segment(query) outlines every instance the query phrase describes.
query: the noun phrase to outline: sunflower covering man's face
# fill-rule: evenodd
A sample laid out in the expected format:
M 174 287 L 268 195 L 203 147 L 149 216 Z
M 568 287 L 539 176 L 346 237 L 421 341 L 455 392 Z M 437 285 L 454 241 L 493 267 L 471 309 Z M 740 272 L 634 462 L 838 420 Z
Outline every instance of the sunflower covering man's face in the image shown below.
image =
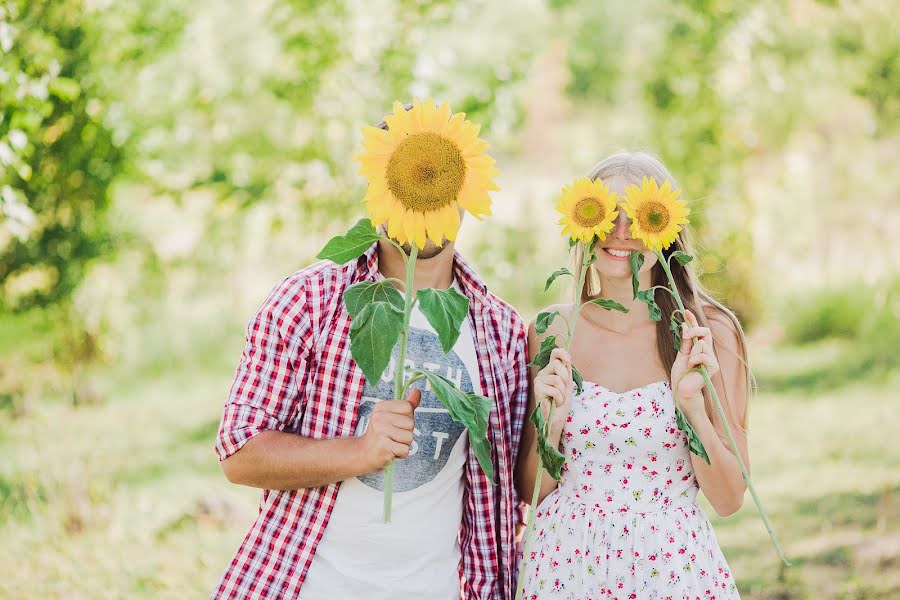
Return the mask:
M 467 211 L 479 219 L 491 213 L 491 201 L 488 191 L 499 189 L 493 179 L 498 174 L 494 159 L 486 154 L 487 143 L 478 138 L 479 127 L 465 119 L 464 113 L 452 114 L 448 104 L 437 105 L 431 100 L 414 103 L 408 112 L 401 103 L 395 101 L 392 114 L 385 117 L 386 129 L 364 127 L 363 152 L 354 158 L 361 163 L 360 172 L 367 177 L 369 184 L 364 200 L 373 224 L 385 226 L 388 236 L 405 246 L 415 244 L 426 257 L 431 246 L 436 254 L 447 240 L 455 240 L 463 212 Z

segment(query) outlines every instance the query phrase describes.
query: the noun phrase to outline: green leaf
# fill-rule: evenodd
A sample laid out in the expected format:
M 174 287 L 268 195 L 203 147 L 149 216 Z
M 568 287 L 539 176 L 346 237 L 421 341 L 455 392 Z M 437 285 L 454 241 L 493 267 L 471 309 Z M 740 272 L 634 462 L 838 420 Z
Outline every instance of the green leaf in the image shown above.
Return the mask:
M 64 77 L 56 77 L 55 79 L 51 79 L 47 89 L 54 95 L 64 101 L 70 102 L 78 98 L 81 92 L 81 86 L 76 80 Z
M 572 364 L 572 374 L 573 380 L 576 386 L 576 393 L 579 394 L 583 391 L 583 381 L 584 381 L 582 376 L 576 367 Z
M 444 353 L 448 353 L 452 349 L 458 338 L 461 326 L 468 314 L 469 299 L 453 288 L 441 290 L 437 289 L 425 288 L 418 291 L 417 296 L 421 312 L 425 315 L 428 321 L 436 331 Z
M 388 301 L 368 302 L 350 325 L 351 354 L 372 386 L 376 385 L 390 360 L 393 349 L 401 333 L 404 314 Z
M 674 251 L 671 256 L 675 258 L 679 264 L 683 266 L 689 263 L 693 260 L 693 257 L 681 251 Z
M 554 479 L 559 480 L 561 476 L 561 469 L 565 462 L 565 456 L 555 447 L 550 444 L 547 438 L 547 424 L 539 405 L 531 414 L 530 419 L 536 428 L 537 436 L 537 451 L 542 465 Z
M 527 366 L 542 368 L 548 364 L 553 349 L 557 347 L 556 345 L 557 335 L 550 335 L 543 339 L 539 350 L 532 361 Z
M 644 258 L 643 253 L 636 251 L 632 251 L 629 258 L 629 263 L 632 274 L 633 294 L 633 298 L 637 300 L 639 289 L 639 277 L 638 275 L 644 263 Z
M 381 301 L 387 302 L 402 312 L 404 308 L 404 300 L 403 296 L 390 281 L 383 280 L 378 282 L 361 282 L 350 286 L 344 291 L 343 300 L 351 319 L 356 319 L 368 303 Z
M 346 234 L 332 238 L 318 254 L 317 258 L 325 260 L 331 260 L 336 263 L 342 264 L 355 259 L 362 255 L 367 250 L 381 237 L 372 225 L 368 218 L 363 218 L 356 223 Z
M 669 327 L 671 332 L 673 336 L 673 340 L 676 351 L 680 351 L 682 343 L 682 327 L 675 314 L 673 314 L 670 319 Z
M 493 464 L 491 458 L 491 448 L 488 433 L 489 418 L 493 403 L 490 399 L 471 392 L 464 392 L 458 389 L 452 381 L 434 372 L 418 370 L 429 382 L 435 394 L 454 420 L 466 427 L 469 433 L 469 442 L 483 471 L 488 478 L 493 482 Z
M 701 441 L 687 420 L 678 408 L 676 408 L 676 424 L 679 430 L 683 431 L 687 437 L 690 451 L 702 458 L 708 464 L 710 464 L 710 459 Z
M 591 300 L 590 303 L 600 306 L 605 309 L 610 310 L 615 310 L 624 313 L 628 313 L 630 309 L 628 309 L 619 303 L 609 299 L 601 298 L 596 298 L 598 299 Z
M 636 299 L 647 304 L 650 312 L 649 316 L 654 321 L 660 321 L 662 317 L 661 311 L 658 305 L 655 301 L 655 290 L 651 288 L 652 289 L 645 290 L 638 292 Z
M 549 288 L 557 278 L 563 275 L 567 275 L 574 276 L 567 268 L 563 267 L 553 272 L 546 282 L 544 291 L 547 291 Z
M 545 333 L 557 315 L 561 315 L 557 310 L 552 312 L 542 312 L 537 315 L 535 325 L 535 329 L 536 333 L 541 334 Z

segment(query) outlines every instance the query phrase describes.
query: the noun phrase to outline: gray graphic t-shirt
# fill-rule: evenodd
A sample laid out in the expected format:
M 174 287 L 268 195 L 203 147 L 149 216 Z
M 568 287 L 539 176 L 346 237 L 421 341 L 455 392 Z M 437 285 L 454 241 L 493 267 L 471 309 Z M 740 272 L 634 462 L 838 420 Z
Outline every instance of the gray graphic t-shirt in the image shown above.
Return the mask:
M 453 421 L 425 380 L 413 384 L 422 390 L 422 400 L 415 414 L 414 440 L 409 458 L 395 462 L 392 522 L 384 525 L 382 517 L 384 478 L 382 471 L 342 482 L 331 518 L 317 549 L 300 594 L 302 600 L 332 600 L 339 598 L 391 599 L 413 597 L 428 600 L 459 599 L 458 567 L 460 556 L 458 533 L 462 517 L 464 482 L 463 476 L 468 447 L 465 427 Z M 465 321 L 459 339 L 451 352 L 444 354 L 434 331 L 421 312 L 413 310 L 405 368 L 434 371 L 452 380 L 463 390 L 481 393 L 474 341 L 469 321 Z M 376 402 L 394 398 L 393 382 L 397 351 L 396 347 L 394 357 L 377 385 L 366 383 L 358 413 L 355 435 L 363 435 Z

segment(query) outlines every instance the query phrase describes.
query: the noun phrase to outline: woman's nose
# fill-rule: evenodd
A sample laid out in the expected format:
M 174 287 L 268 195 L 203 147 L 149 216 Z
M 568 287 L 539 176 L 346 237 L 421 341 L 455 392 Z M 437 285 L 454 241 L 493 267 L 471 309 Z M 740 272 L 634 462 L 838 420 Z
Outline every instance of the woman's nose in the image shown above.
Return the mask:
M 628 219 L 624 209 L 620 206 L 618 209 L 618 214 L 612 232 L 612 237 L 623 240 L 630 239 L 630 233 L 628 225 Z

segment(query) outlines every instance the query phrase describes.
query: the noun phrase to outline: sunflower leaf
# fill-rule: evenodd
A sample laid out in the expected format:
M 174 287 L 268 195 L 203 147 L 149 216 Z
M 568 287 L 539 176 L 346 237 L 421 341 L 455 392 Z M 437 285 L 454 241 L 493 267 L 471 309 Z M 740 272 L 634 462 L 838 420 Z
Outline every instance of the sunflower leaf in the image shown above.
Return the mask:
M 708 464 L 710 464 L 710 460 L 704 446 L 695 431 L 679 409 L 676 406 L 676 424 L 678 428 L 686 434 L 690 451 L 700 457 Z
M 567 268 L 563 267 L 555 271 L 551 275 L 547 280 L 545 286 L 545 291 L 549 290 L 549 288 L 558 277 L 565 275 L 569 275 L 574 276 Z
M 403 311 L 396 308 L 390 301 L 375 301 L 367 303 L 352 321 L 349 334 L 351 355 L 362 370 L 370 384 L 376 385 L 390 361 L 393 349 L 400 336 L 403 325 Z
M 678 320 L 675 313 L 673 313 L 670 320 L 669 328 L 673 336 L 673 340 L 676 351 L 680 351 L 682 343 L 682 328 L 681 324 Z
M 444 289 L 425 288 L 418 291 L 417 296 L 420 309 L 437 333 L 443 352 L 447 353 L 452 349 L 459 336 L 461 326 L 468 314 L 469 300 L 454 288 Z
M 389 280 L 383 280 L 378 282 L 360 282 L 347 287 L 343 295 L 343 301 L 351 319 L 356 319 L 368 303 L 379 301 L 387 302 L 402 312 L 404 308 L 404 297 Z
M 675 258 L 678 263 L 683 266 L 689 263 L 693 260 L 693 257 L 681 251 L 674 251 L 671 256 Z
M 316 257 L 320 259 L 331 260 L 339 265 L 358 258 L 376 242 L 382 237 L 373 227 L 370 219 L 364 218 L 358 221 L 346 234 L 330 239 Z
M 458 389 L 452 381 L 436 373 L 425 370 L 420 370 L 416 373 L 421 373 L 426 378 L 435 394 L 454 420 L 466 427 L 469 433 L 469 444 L 472 448 L 482 470 L 489 479 L 493 481 L 493 464 L 491 458 L 491 449 L 488 433 L 488 425 L 493 403 L 490 399 L 471 392 L 464 392 Z
M 636 251 L 632 251 L 629 258 L 629 263 L 632 274 L 633 294 L 633 298 L 637 300 L 639 289 L 639 282 L 638 275 L 643 265 L 644 261 L 643 253 Z
M 560 315 L 559 311 L 547 312 L 546 311 L 538 314 L 535 322 L 535 329 L 536 333 L 541 334 L 545 333 L 556 316 Z
M 565 456 L 556 448 L 552 446 L 547 438 L 547 423 L 539 405 L 532 413 L 529 420 L 534 424 L 537 434 L 537 451 L 542 465 L 554 479 L 559 480 L 561 476 L 561 470 L 565 462 Z
M 591 300 L 590 303 L 595 304 L 605 309 L 610 310 L 615 310 L 624 313 L 628 313 L 630 310 L 619 303 L 609 299 L 603 298 L 596 298 L 598 299 Z
M 576 393 L 579 394 L 583 391 L 583 384 L 584 380 L 583 377 L 578 370 L 573 364 L 572 367 L 572 377 L 576 387 Z
M 640 291 L 637 294 L 636 299 L 647 304 L 648 306 L 651 320 L 656 321 L 660 321 L 662 317 L 661 311 L 658 305 L 655 301 L 655 289 L 651 288 L 651 289 Z
M 552 350 L 556 348 L 557 335 L 550 335 L 543 339 L 538 352 L 528 366 L 542 368 L 546 366 L 549 362 Z

